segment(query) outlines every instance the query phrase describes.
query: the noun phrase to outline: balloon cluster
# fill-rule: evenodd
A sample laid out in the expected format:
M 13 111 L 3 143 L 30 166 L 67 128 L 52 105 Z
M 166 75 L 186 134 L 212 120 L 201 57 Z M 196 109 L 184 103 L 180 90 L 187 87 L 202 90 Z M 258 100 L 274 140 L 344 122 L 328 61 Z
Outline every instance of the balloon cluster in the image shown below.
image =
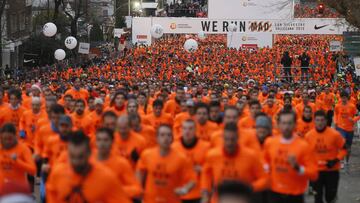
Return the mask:
M 43 34 L 47 37 L 52 37 L 56 35 L 57 31 L 57 27 L 54 23 L 50 22 L 48 23 L 46 23 L 43 27 Z M 71 50 L 77 47 L 77 40 L 75 37 L 71 36 L 70 36 L 66 38 L 64 44 L 65 42 L 65 47 Z M 62 49 L 57 49 L 54 54 L 55 59 L 60 60 L 58 61 L 65 59 L 66 55 L 66 52 Z

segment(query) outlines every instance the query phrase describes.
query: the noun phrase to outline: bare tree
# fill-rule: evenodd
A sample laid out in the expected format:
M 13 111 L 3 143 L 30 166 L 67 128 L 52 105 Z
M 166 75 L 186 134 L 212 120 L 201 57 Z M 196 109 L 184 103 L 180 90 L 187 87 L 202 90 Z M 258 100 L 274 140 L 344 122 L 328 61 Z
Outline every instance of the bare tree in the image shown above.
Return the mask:
M 360 29 L 360 1 L 358 0 L 323 0 L 324 3 L 330 7 L 333 8 L 342 15 L 343 15 L 348 22 L 352 25 Z
M 3 41 L 3 36 L 2 21 L 2 17 L 4 13 L 5 8 L 7 1 L 8 0 L 1 0 L 0 9 L 0 55 L 1 53 L 0 58 L 0 67 L 2 67 L 2 51 L 3 43 L 2 45 Z
M 59 9 L 61 5 L 63 2 L 63 0 L 54 0 L 55 5 L 54 10 L 53 20 L 55 23 L 57 19 L 59 14 Z
M 71 25 L 71 36 L 77 37 L 78 28 L 77 25 L 79 18 L 80 18 L 86 15 L 87 9 L 87 4 L 86 6 L 87 0 L 73 0 L 73 8 L 74 12 L 73 16 L 69 11 L 66 10 L 66 5 L 64 2 L 64 0 L 61 0 L 65 14 L 70 18 L 71 22 L 70 27 Z

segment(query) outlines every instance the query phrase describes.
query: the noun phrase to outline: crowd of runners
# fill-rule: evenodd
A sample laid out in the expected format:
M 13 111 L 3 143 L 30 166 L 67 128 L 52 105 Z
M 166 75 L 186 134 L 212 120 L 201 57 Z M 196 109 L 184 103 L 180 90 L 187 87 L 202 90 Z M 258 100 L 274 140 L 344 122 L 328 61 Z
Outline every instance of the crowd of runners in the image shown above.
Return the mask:
M 151 47 L 142 46 L 131 48 L 124 54 L 79 66 L 59 67 L 49 67 L 49 71 L 27 72 L 21 80 L 5 79 L 0 90 L 0 196 L 13 193 L 34 194 L 34 188 L 39 185 L 41 201 L 50 203 L 75 202 L 90 202 L 122 203 L 131 202 L 158 203 L 234 203 L 300 203 L 304 202 L 304 194 L 310 186 L 314 192 L 315 203 L 330 203 L 336 200 L 340 167 L 347 167 L 350 159 L 355 124 L 359 118 L 360 99 L 359 84 L 352 70 L 339 72 L 339 66 L 344 66 L 343 53 L 333 53 L 329 51 L 329 42 L 340 37 L 329 35 L 277 35 L 273 48 L 235 50 L 226 48 L 225 37 L 218 35 L 199 40 L 199 49 L 192 53 L 186 52 L 182 46 L 186 36 L 168 37 L 157 40 Z

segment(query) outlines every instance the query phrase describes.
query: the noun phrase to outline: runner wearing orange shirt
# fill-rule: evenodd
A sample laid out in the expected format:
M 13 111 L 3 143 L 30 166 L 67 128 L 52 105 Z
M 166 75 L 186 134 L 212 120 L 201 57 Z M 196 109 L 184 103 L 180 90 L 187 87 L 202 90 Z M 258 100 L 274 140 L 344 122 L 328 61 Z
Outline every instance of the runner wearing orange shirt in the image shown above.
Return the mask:
M 14 90 L 10 90 L 8 94 L 9 100 L 9 105 L 3 109 L 0 113 L 0 126 L 1 126 L 5 123 L 13 123 L 17 129 L 19 129 L 19 125 L 22 115 L 26 109 L 25 108 L 21 106 L 21 93 L 19 90 L 13 89 Z
M 255 152 L 239 145 L 238 139 L 242 139 L 238 135 L 238 128 L 236 123 L 229 123 L 225 125 L 223 140 L 224 146 L 213 149 L 208 152 L 201 176 L 202 202 L 206 203 L 210 202 L 210 198 L 212 195 L 212 202 L 215 202 L 216 195 L 214 192 L 214 187 L 218 184 L 225 180 L 236 180 L 244 182 L 250 185 L 256 191 L 261 191 L 266 188 L 267 178 L 260 159 Z
M 32 101 L 31 110 L 28 110 L 24 112 L 20 120 L 19 128 L 19 132 L 20 138 L 22 138 L 27 145 L 28 147 L 33 148 L 34 142 L 35 131 L 37 127 L 36 128 L 36 123 L 41 117 L 45 116 L 45 114 L 41 109 L 41 101 L 39 97 L 32 97 Z
M 139 198 L 142 193 L 141 187 L 135 176 L 135 174 L 129 162 L 124 158 L 118 156 L 112 152 L 112 149 L 114 137 L 114 133 L 111 129 L 107 128 L 98 128 L 96 134 L 96 143 L 97 147 L 96 153 L 93 154 L 94 159 L 95 159 L 100 163 L 112 170 L 116 175 L 122 185 L 123 190 L 128 196 L 128 197 L 132 199 Z
M 120 92 L 116 92 L 112 98 L 111 102 L 110 103 L 110 107 L 105 108 L 105 111 L 113 111 L 118 116 L 122 115 L 126 113 L 126 104 L 127 96 L 125 92 L 119 91 Z
M 309 144 L 311 148 L 312 152 L 315 157 L 317 161 L 319 173 L 319 177 L 317 181 L 313 183 L 313 188 L 315 191 L 315 203 L 323 203 L 324 196 L 327 203 L 335 202 L 337 196 L 337 192 L 339 180 L 340 161 L 344 158 L 346 154 L 346 150 L 345 139 L 341 136 L 339 132 L 327 126 L 327 114 L 323 111 L 319 111 L 315 113 L 315 128 L 306 134 L 305 139 Z
M 143 201 L 145 203 L 181 203 L 181 197 L 189 193 L 195 187 L 195 174 L 189 160 L 182 154 L 175 151 L 171 146 L 173 139 L 172 129 L 171 126 L 165 125 L 160 125 L 157 131 L 157 137 L 158 147 L 146 150 L 141 156 L 137 166 L 137 177 L 143 186 L 145 191 Z
M 116 125 L 116 129 L 117 131 L 116 136 L 114 141 L 115 143 L 115 148 L 116 152 L 129 161 L 134 168 L 138 160 L 141 154 L 146 147 L 146 142 L 144 138 L 140 135 L 131 130 L 130 122 L 129 121 L 128 116 L 123 115 L 118 118 Z
M 327 112 L 328 126 L 331 126 L 333 118 L 334 112 L 333 107 L 334 109 L 335 99 L 335 94 L 332 92 L 330 92 L 329 87 L 326 86 L 324 89 L 324 92 L 320 94 L 319 98 L 323 100 L 324 105 L 323 109 Z
M 157 99 L 153 103 L 153 113 L 146 116 L 145 117 L 150 123 L 150 125 L 156 129 L 162 124 L 173 125 L 173 118 L 170 114 L 163 112 L 163 103 L 162 101 Z
M 136 114 L 130 114 L 128 115 L 131 128 L 132 128 L 132 130 L 140 135 L 145 139 L 146 143 L 146 148 L 150 148 L 155 146 L 157 145 L 156 140 L 156 133 L 155 129 L 151 126 L 149 125 L 141 124 L 141 118 L 139 114 L 135 113 Z
M 209 142 L 211 137 L 211 134 L 219 129 L 218 125 L 210 121 L 209 120 L 209 106 L 204 103 L 197 103 L 195 107 L 195 111 L 196 129 L 196 135 L 199 139 Z
M 0 173 L 1 179 L 0 185 L 11 182 L 15 184 L 26 185 L 30 185 L 27 179 L 27 175 L 35 175 L 36 171 L 36 167 L 32 157 L 31 151 L 25 144 L 19 143 L 16 134 L 16 129 L 14 125 L 10 123 L 6 123 L 8 124 L 3 125 L 0 131 Z
M 278 104 L 275 104 L 275 97 L 273 95 L 269 95 L 267 99 L 266 100 L 266 101 L 263 106 L 262 111 L 272 118 L 274 118 L 276 114 L 281 108 L 282 107 Z
M 183 86 L 177 86 L 176 89 L 175 98 L 167 101 L 164 106 L 164 112 L 166 113 L 168 113 L 173 117 L 177 116 L 175 115 L 181 112 L 181 109 L 180 102 L 185 99 L 185 91 Z
M 75 130 L 83 130 L 85 126 L 85 121 L 87 116 L 88 116 L 85 112 L 85 101 L 81 99 L 77 99 L 75 105 L 75 111 L 70 115 L 73 123 L 74 129 Z
M 238 124 L 241 129 L 255 129 L 255 123 L 256 115 L 261 112 L 261 105 L 259 101 L 257 100 L 253 100 L 248 103 L 250 111 L 250 115 L 240 120 L 239 120 Z
M 317 167 L 316 162 L 311 154 L 311 150 L 307 142 L 298 137 L 293 136 L 296 122 L 296 114 L 292 111 L 288 111 L 284 110 L 279 113 L 278 120 L 278 126 L 282 134 L 282 136 L 271 137 L 266 140 L 264 147 L 264 159 L 269 171 L 271 188 L 270 203 L 304 203 L 304 193 L 306 190 L 309 179 L 316 180 L 317 176 Z
M 210 148 L 210 144 L 200 139 L 196 135 L 196 125 L 193 120 L 189 119 L 182 123 L 182 135 L 180 139 L 173 144 L 173 149 L 185 155 L 190 159 L 192 167 L 197 176 L 196 181 L 195 187 L 192 189 L 190 193 L 182 197 L 183 202 L 194 203 L 200 203 L 201 194 L 200 189 L 200 176 L 207 152 Z
M 65 92 L 65 95 L 71 95 L 74 100 L 83 99 L 81 100 L 87 101 L 87 100 L 89 96 L 89 92 L 81 87 L 81 83 L 80 78 L 75 78 L 73 81 L 73 88 L 70 89 Z
M 354 119 L 357 112 L 357 110 L 356 106 L 349 102 L 349 98 L 350 98 L 348 93 L 344 91 L 343 90 L 340 94 L 341 100 L 335 107 L 335 112 L 334 110 L 335 118 L 336 130 L 340 132 L 341 135 L 345 138 L 346 142 L 346 147 L 348 151 L 345 162 L 345 165 L 348 165 L 350 156 L 351 154 L 351 148 L 353 140 L 354 130 L 354 123 L 355 125 Z
M 46 201 L 49 203 L 83 202 L 125 203 L 131 203 L 131 201 L 125 193 L 121 186 L 120 182 L 116 176 L 111 170 L 97 162 L 90 160 L 90 142 L 88 137 L 79 131 L 71 133 L 68 148 L 69 162 L 63 163 L 56 166 L 50 173 L 46 186 Z
M 296 132 L 298 136 L 303 137 L 307 134 L 306 133 L 313 129 L 315 125 L 314 126 L 313 117 L 313 113 L 311 107 L 307 106 L 304 107 L 303 116 L 300 118 L 298 118 L 296 128 Z
M 97 98 L 94 100 L 95 110 L 86 116 L 83 121 L 84 132 L 86 135 L 90 135 L 95 134 L 96 129 L 100 127 L 103 112 L 104 108 L 103 100 L 101 98 Z

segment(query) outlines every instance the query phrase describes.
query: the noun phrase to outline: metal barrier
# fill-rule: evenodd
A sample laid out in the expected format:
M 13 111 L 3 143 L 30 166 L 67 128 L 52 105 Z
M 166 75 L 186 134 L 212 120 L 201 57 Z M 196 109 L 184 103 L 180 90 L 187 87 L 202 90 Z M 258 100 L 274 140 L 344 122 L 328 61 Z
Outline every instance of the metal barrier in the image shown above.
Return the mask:
M 315 66 L 311 66 L 307 67 L 275 67 L 274 70 L 274 77 L 277 82 L 278 79 L 283 80 L 288 82 L 292 82 L 299 79 L 300 81 L 305 82 L 314 81 L 313 73 L 314 73 Z

